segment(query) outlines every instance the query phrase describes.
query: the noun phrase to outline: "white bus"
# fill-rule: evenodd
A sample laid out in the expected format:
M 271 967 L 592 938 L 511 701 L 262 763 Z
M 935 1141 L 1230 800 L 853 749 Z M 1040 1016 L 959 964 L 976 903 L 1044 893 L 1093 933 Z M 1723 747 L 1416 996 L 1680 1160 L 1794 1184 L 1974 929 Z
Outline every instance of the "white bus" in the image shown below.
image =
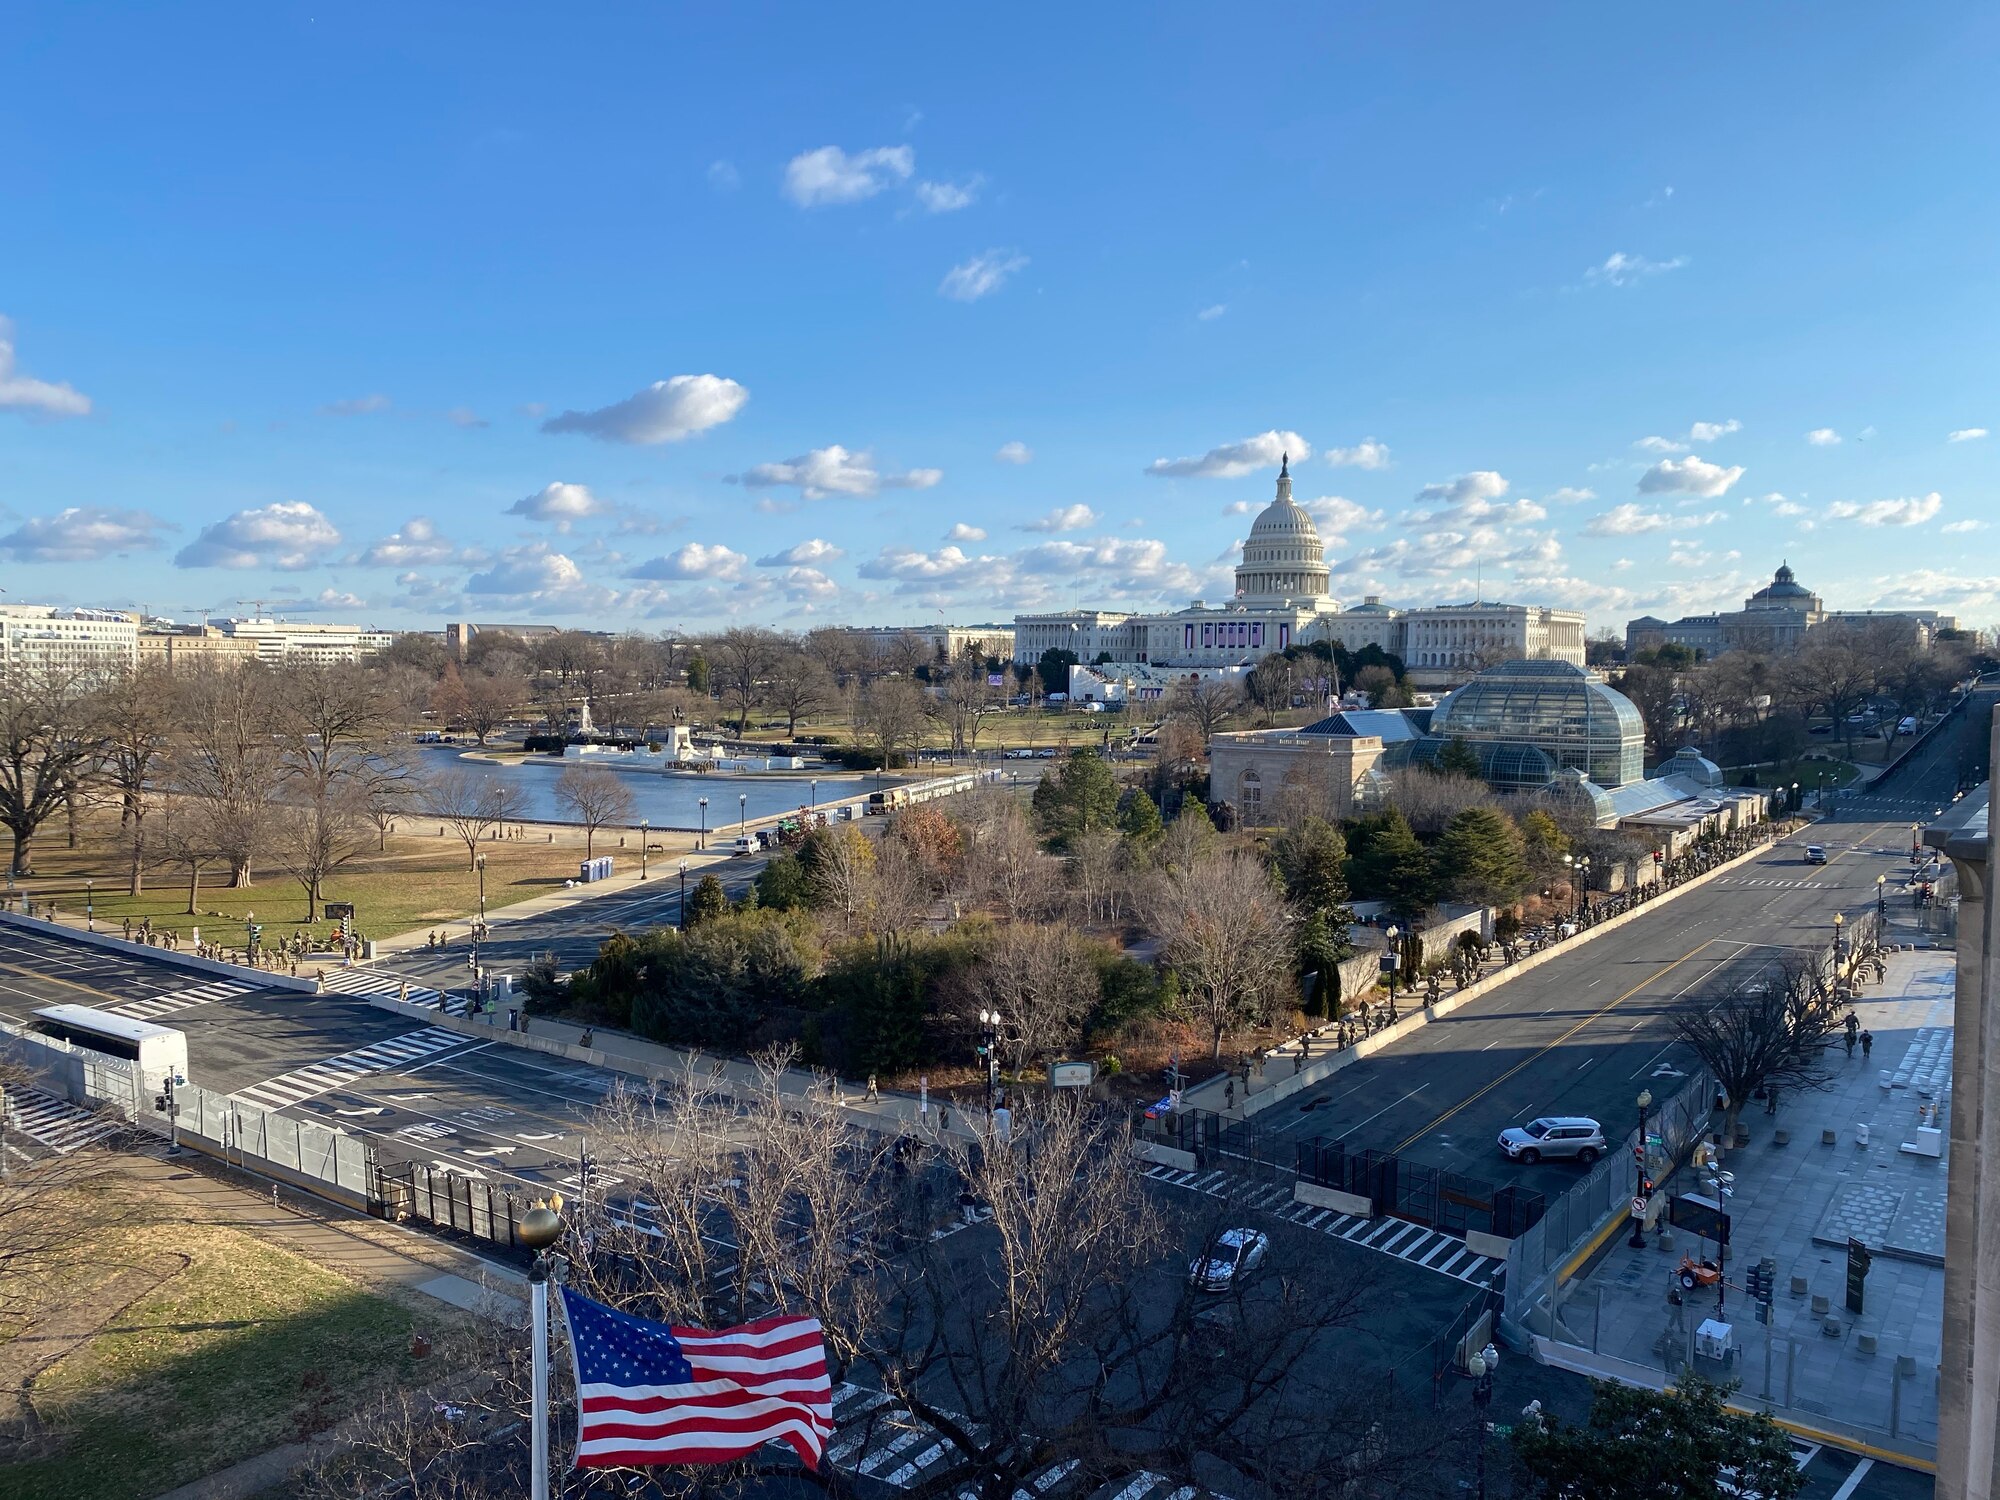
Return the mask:
M 31 1028 L 34 1032 L 66 1042 L 72 1047 L 135 1063 L 143 1095 L 163 1092 L 166 1078 L 171 1075 L 177 1085 L 186 1085 L 188 1058 L 185 1034 L 179 1030 L 74 1004 L 61 1004 L 34 1011 Z

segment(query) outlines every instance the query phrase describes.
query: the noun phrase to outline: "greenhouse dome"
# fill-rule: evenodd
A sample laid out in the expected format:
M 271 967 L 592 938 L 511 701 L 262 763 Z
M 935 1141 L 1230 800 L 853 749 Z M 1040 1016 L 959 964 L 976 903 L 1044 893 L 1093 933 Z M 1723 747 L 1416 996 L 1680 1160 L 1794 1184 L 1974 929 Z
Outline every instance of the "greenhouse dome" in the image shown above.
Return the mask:
M 1642 717 L 1631 701 L 1582 668 L 1560 660 L 1517 660 L 1489 669 L 1447 696 L 1432 715 L 1431 736 L 1440 741 L 1462 738 L 1479 753 L 1483 770 L 1491 765 L 1518 775 L 1526 765 L 1496 762 L 1497 746 L 1541 751 L 1550 770 L 1577 770 L 1599 787 L 1612 787 L 1643 778 L 1644 733 Z

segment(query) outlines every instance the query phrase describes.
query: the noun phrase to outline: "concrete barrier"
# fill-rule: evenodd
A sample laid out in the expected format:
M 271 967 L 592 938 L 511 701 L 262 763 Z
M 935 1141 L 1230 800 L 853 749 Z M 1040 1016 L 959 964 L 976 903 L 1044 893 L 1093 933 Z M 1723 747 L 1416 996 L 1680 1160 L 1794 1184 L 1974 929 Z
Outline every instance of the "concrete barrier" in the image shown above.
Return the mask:
M 1327 1208 L 1355 1217 L 1370 1218 L 1374 1217 L 1374 1205 L 1367 1197 L 1301 1180 L 1295 1183 L 1294 1194 L 1296 1202 Z
M 88 931 L 11 912 L 0 912 L 0 926 L 53 933 L 102 949 L 133 957 L 230 978 L 264 987 L 279 988 L 311 993 L 316 991 L 316 981 L 205 958 L 193 954 L 130 941 L 107 933 Z
M 1508 1238 L 1468 1228 L 1464 1237 L 1468 1248 L 1477 1254 L 1504 1261 L 1508 1255 L 1513 1242 Z
M 1148 1161 L 1186 1171 L 1196 1170 L 1198 1160 L 1193 1153 L 1152 1141 L 1138 1140 L 1132 1144 L 1132 1154 L 1136 1159 Z

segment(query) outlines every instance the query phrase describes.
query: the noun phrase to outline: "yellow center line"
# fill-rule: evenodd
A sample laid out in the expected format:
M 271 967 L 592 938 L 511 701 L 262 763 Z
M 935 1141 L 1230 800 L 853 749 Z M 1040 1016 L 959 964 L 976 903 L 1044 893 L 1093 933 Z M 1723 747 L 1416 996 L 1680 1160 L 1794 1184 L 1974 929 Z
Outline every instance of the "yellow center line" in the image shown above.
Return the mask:
M 131 998 L 112 991 L 99 989 L 43 973 L 11 963 L 0 961 L 0 968 L 28 978 L 77 990 L 85 994 L 113 1000 L 123 1000 Z
M 1735 941 L 1731 939 L 1710 938 L 1578 1022 L 1553 1041 L 1494 1078 L 1482 1087 L 1464 1098 L 1393 1148 L 1394 1153 L 1405 1151 L 1446 1121 L 1559 1046 L 1630 998 L 1653 985 L 1677 968 L 1717 942 Z

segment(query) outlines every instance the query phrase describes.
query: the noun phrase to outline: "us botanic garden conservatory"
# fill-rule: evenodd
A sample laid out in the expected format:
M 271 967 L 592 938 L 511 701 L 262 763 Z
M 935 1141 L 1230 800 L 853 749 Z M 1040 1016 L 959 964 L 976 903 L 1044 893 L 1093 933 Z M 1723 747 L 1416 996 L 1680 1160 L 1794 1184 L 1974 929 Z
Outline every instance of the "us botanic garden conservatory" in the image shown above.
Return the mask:
M 1373 596 L 1347 610 L 1330 593 L 1330 572 L 1323 543 L 1308 511 L 1294 501 L 1288 459 L 1281 466 L 1274 500 L 1258 515 L 1243 546 L 1232 600 L 1214 605 L 1198 600 L 1178 612 L 1144 615 L 1085 609 L 1015 616 L 1015 661 L 1033 664 L 1051 649 L 1072 651 L 1078 661 L 1144 664 L 1154 668 L 1245 666 L 1272 652 L 1324 640 L 1357 651 L 1372 644 L 1401 659 L 1418 686 L 1448 686 L 1465 680 L 1485 664 L 1504 659 L 1537 658 L 1584 664 L 1584 617 L 1578 611 L 1480 602 L 1397 611 Z

